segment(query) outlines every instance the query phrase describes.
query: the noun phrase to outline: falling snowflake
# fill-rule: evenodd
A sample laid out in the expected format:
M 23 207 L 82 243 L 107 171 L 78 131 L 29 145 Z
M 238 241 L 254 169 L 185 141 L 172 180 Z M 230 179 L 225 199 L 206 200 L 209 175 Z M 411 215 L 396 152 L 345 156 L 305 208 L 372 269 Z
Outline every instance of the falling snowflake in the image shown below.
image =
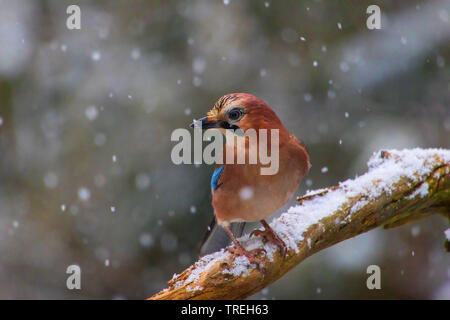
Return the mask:
M 195 73 L 200 74 L 204 72 L 207 66 L 206 60 L 202 58 L 196 57 L 198 58 L 195 58 L 192 64 L 192 68 Z
M 58 185 L 58 177 L 55 173 L 51 172 L 48 172 L 44 177 L 44 183 L 47 188 L 52 189 L 56 188 Z
M 107 139 L 106 135 L 102 133 L 99 133 L 95 135 L 94 140 L 95 145 L 99 146 L 103 146 L 106 143 Z
M 93 53 L 92 51 L 91 58 L 94 61 L 99 61 L 101 58 L 101 53 L 98 51 L 94 51 Z
M 92 121 L 96 119 L 98 116 L 98 110 L 96 106 L 92 105 L 92 106 L 87 107 L 85 111 L 85 116 L 86 116 L 88 120 Z
M 196 76 L 194 77 L 193 78 L 193 85 L 196 87 L 200 87 L 202 84 L 202 79 L 200 77 Z
M 133 49 L 131 53 L 131 58 L 134 60 L 136 60 L 140 58 L 141 54 L 140 50 L 137 48 L 135 49 Z
M 349 66 L 347 62 L 341 62 L 340 65 L 340 70 L 343 72 L 348 72 L 349 70 Z
M 78 196 L 80 200 L 84 201 L 88 201 L 90 198 L 91 194 L 89 189 L 85 187 L 82 187 L 78 189 Z
M 139 240 L 140 244 L 144 247 L 150 247 L 154 242 L 152 235 L 148 233 L 144 233 L 140 235 Z
M 306 93 L 305 95 L 304 93 L 304 100 L 307 102 L 311 102 L 312 100 L 312 95 L 310 93 Z
M 137 189 L 142 190 L 144 190 L 149 187 L 151 180 L 150 181 L 150 176 L 146 173 L 140 173 L 136 175 L 135 182 Z

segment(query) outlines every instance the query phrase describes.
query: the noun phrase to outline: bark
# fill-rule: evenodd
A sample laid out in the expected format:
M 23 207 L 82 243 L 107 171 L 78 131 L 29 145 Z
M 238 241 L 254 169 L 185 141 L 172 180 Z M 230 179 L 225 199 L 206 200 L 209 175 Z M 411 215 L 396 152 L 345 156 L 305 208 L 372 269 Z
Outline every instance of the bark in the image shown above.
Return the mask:
M 319 251 L 346 239 L 351 238 L 380 226 L 391 228 L 438 213 L 450 218 L 450 150 L 434 149 L 425 150 L 414 149 L 399 151 L 380 151 L 374 155 L 369 163 L 369 172 L 359 177 L 319 191 L 310 193 L 297 199 L 301 208 L 313 208 L 317 214 L 321 214 L 320 220 L 307 225 L 304 229 L 289 225 L 290 221 L 302 221 L 302 213 L 287 213 L 270 223 L 286 242 L 291 244 L 286 256 L 282 257 L 278 250 L 273 249 L 270 254 L 258 256 L 264 263 L 264 270 L 260 270 L 253 265 L 246 263 L 245 258 L 235 256 L 227 252 L 217 253 L 203 258 L 168 282 L 169 286 L 149 299 L 243 299 L 261 290 L 281 277 L 308 257 Z M 335 200 L 338 195 L 343 198 L 338 207 L 325 215 L 321 213 L 320 200 L 323 199 L 323 213 L 330 209 L 327 203 Z M 298 229 L 302 233 L 300 238 L 292 237 L 292 231 Z M 243 243 L 248 246 L 252 244 L 252 239 L 242 239 Z M 258 239 L 257 246 L 271 247 Z M 294 214 L 298 220 L 290 220 Z M 291 231 L 283 233 L 285 227 Z M 348 187 L 357 185 L 362 188 Z

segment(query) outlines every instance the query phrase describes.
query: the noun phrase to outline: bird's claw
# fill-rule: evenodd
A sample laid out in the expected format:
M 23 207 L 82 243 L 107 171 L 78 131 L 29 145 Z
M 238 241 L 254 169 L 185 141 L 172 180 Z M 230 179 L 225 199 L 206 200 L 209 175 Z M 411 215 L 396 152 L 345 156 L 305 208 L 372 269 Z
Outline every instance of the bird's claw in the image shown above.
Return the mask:
M 285 257 L 287 252 L 287 247 L 284 241 L 276 234 L 270 230 L 263 230 L 255 229 L 257 230 L 253 230 L 250 234 L 250 236 L 260 236 L 277 246 L 280 250 L 282 256 Z
M 263 248 L 258 248 L 251 250 L 245 250 L 244 248 L 236 247 L 228 247 L 227 250 L 232 254 L 239 256 L 243 256 L 247 257 L 247 258 L 251 264 L 253 264 L 257 265 L 258 269 L 262 271 L 264 271 L 263 262 L 258 258 L 256 256 L 262 253 L 266 254 L 267 253 L 265 249 Z

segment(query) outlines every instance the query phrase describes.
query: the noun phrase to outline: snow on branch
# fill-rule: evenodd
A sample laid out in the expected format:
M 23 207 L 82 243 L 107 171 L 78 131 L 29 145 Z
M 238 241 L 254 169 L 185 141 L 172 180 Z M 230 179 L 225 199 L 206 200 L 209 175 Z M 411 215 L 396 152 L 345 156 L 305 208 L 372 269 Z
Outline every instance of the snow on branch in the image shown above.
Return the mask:
M 383 150 L 374 154 L 368 162 L 368 172 L 354 179 L 347 180 L 336 186 L 309 192 L 304 196 L 297 199 L 299 203 L 272 221 L 271 226 L 284 241 L 288 248 L 287 256 L 282 257 L 276 247 L 270 243 L 264 243 L 260 237 L 243 236 L 238 240 L 249 250 L 256 248 L 264 248 L 267 253 L 259 257 L 264 263 L 264 270 L 260 271 L 255 265 L 250 264 L 246 257 L 237 257 L 224 250 L 203 257 L 179 275 L 175 274 L 169 282 L 169 287 L 154 295 L 149 299 L 242 299 L 259 291 L 278 279 L 310 255 L 332 245 L 380 226 L 393 227 L 437 213 L 441 213 L 450 218 L 450 150 L 438 149 L 412 149 L 408 150 Z

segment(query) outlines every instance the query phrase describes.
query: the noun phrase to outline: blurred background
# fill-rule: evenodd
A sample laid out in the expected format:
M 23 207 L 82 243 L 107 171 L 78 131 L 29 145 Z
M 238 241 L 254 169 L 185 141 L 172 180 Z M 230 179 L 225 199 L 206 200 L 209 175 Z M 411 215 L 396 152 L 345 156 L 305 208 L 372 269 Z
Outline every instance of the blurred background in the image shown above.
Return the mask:
M 170 159 L 172 130 L 186 127 L 193 119 L 203 116 L 221 95 L 232 92 L 248 92 L 259 96 L 275 110 L 287 128 L 308 145 L 313 167 L 296 195 L 365 173 L 368 157 L 379 148 L 450 147 L 450 2 L 445 0 L 421 1 L 324 1 L 239 1 L 235 0 L 141 1 L 46 1 L 0 0 L 0 299 L 144 299 L 166 287 L 166 281 L 196 260 L 198 245 L 212 217 L 209 182 L 213 167 L 205 165 L 174 165 Z M 444 252 L 443 243 L 448 221 L 438 216 L 390 230 L 378 229 L 322 251 L 303 262 L 289 274 L 251 298 L 260 299 L 386 299 L 405 298 L 450 299 L 450 256 Z M 366 268 L 373 263 L 382 267 L 381 290 L 366 289 Z M 66 289 L 66 268 L 75 263 L 82 269 L 81 290 Z M 368 30 L 366 8 L 373 3 L 381 6 L 381 30 Z M 73 3 L 81 7 L 81 30 L 68 30 L 66 8 Z

